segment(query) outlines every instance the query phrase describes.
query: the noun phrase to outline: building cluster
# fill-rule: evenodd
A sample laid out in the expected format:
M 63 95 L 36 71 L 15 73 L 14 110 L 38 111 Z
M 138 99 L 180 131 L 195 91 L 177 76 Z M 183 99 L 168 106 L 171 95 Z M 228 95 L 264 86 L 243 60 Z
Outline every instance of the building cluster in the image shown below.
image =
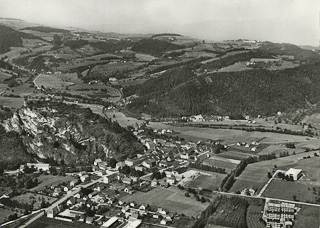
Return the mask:
M 262 218 L 266 223 L 266 227 L 269 228 L 291 228 L 293 227 L 295 218 L 300 209 L 300 208 L 296 207 L 295 204 L 283 202 L 275 202 L 268 199 L 267 199 L 265 204 Z

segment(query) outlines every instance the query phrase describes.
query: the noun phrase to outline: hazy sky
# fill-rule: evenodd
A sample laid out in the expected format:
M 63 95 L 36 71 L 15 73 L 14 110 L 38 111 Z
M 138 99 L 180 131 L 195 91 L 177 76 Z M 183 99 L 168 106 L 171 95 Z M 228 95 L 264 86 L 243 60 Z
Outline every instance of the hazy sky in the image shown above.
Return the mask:
M 136 33 L 150 33 L 173 32 L 210 40 L 234 39 L 243 38 L 302 44 L 319 45 L 319 0 L 313 0 L 0 0 L 0 17 L 10 17 L 22 19 L 31 22 L 39 23 L 53 26 L 76 27 L 107 32 Z

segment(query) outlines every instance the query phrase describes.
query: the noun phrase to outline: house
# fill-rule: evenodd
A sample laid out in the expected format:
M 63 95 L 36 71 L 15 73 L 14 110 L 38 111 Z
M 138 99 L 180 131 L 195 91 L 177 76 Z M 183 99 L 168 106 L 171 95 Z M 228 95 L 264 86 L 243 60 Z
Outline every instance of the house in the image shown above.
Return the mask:
M 125 184 L 131 184 L 131 178 L 126 177 L 122 179 L 122 182 Z
M 109 227 L 118 221 L 118 218 L 114 216 L 115 217 L 112 217 L 107 221 L 101 225 L 101 228 L 108 228 Z
M 71 206 L 75 204 L 76 202 L 76 198 L 72 196 L 72 197 L 67 200 L 67 206 Z
M 159 182 L 155 179 L 154 178 L 151 182 L 151 187 L 157 187 L 158 183 Z
M 94 163 L 95 166 L 99 166 L 97 165 L 103 161 L 99 158 L 95 160 Z
M 185 160 L 189 160 L 189 154 L 187 153 L 183 154 L 180 154 L 180 158 Z
M 302 175 L 302 169 L 300 169 L 290 168 L 285 174 L 285 175 L 293 178 L 293 180 L 298 180 Z
M 200 122 L 204 121 L 204 119 L 202 115 L 201 114 L 199 115 L 191 116 L 190 119 L 192 122 Z
M 168 222 L 164 219 L 163 218 L 160 222 L 161 225 L 166 225 L 167 223 Z
M 85 174 L 86 175 L 82 175 L 80 178 L 81 182 L 83 182 L 89 179 L 89 175 Z
M 87 217 L 86 219 L 86 223 L 89 224 L 93 224 L 94 218 L 92 217 Z
M 167 178 L 167 183 L 169 183 L 171 185 L 175 184 L 176 180 L 176 178 L 174 176 L 172 177 Z
M 57 187 L 58 188 L 55 188 L 52 196 L 55 197 L 59 196 L 62 192 L 61 188 Z
M 56 207 L 53 208 L 48 210 L 47 213 L 47 217 L 49 218 L 53 218 L 60 212 L 60 208 L 56 206 Z
M 50 167 L 50 165 L 45 163 L 28 163 L 26 164 L 29 168 L 33 167 L 38 171 L 49 171 Z
M 143 166 L 149 169 L 155 166 L 156 165 L 156 161 L 153 159 L 149 159 L 142 162 L 142 164 Z
M 130 167 L 134 165 L 135 163 L 133 159 L 129 159 L 129 158 L 125 160 L 125 165 L 129 166 Z
M 119 168 L 123 168 L 125 166 L 125 162 L 121 161 L 123 162 L 118 162 L 116 165 L 116 169 L 119 170 Z

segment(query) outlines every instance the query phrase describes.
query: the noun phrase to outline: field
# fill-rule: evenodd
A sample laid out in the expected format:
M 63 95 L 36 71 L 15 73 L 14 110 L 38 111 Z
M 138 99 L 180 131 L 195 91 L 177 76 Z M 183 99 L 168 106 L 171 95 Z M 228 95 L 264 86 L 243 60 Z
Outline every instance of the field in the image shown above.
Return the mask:
M 8 220 L 8 217 L 13 214 L 17 212 L 13 211 L 12 211 L 9 209 L 0 208 L 0 224 L 1 224 Z
M 236 63 L 232 65 L 225 67 L 222 68 L 217 71 L 220 72 L 233 72 L 237 71 L 252 70 L 252 68 L 248 67 L 247 68 L 244 62 L 239 62 L 237 63 Z
M 137 192 L 132 195 L 127 195 L 121 199 L 125 202 L 131 202 L 133 201 L 139 204 L 143 203 L 148 204 L 152 206 L 166 208 L 169 212 L 173 212 L 182 213 L 188 216 L 193 216 L 195 217 L 208 206 L 208 203 L 202 203 L 198 201 L 193 197 L 185 197 L 183 191 L 176 189 L 172 187 L 168 188 L 162 188 L 158 187 L 146 193 L 141 192 Z
M 316 113 L 309 116 L 306 116 L 301 122 L 309 124 L 310 123 L 317 128 L 319 127 L 320 123 L 320 113 Z
M 315 201 L 315 197 L 313 193 L 312 187 L 307 187 L 309 186 L 296 182 L 285 181 L 283 180 L 277 179 L 273 179 L 266 189 L 263 193 L 262 196 L 287 200 L 294 200 L 295 195 L 298 201 L 314 203 Z
M 214 191 L 218 190 L 222 181 L 226 175 L 224 174 L 215 173 L 212 175 L 201 175 L 197 176 L 194 180 L 190 181 L 186 186 L 187 187 L 196 188 L 200 188 L 208 190 Z
M 303 205 L 298 213 L 298 214 L 295 221 L 294 228 L 307 228 L 305 227 L 312 228 L 318 228 L 320 225 L 319 221 L 319 217 L 320 211 L 318 207 L 307 206 Z
M 215 212 L 208 218 L 207 224 L 213 224 L 234 227 L 245 227 L 246 219 L 247 201 L 244 199 L 237 197 L 227 197 L 223 196 L 225 197 L 219 197 L 214 200 L 213 205 L 215 205 L 216 210 L 212 210 Z
M 57 199 L 53 197 L 49 197 L 44 195 L 28 193 L 25 193 L 25 194 L 13 197 L 12 200 L 16 200 L 22 203 L 30 203 L 34 202 L 34 209 L 39 209 L 42 201 L 42 197 L 46 202 L 49 202 L 50 204 L 57 200 Z
M 75 178 L 70 176 L 60 176 L 46 175 L 42 175 L 38 177 L 38 182 L 39 182 L 38 186 L 37 186 L 29 190 L 32 191 L 37 191 L 45 188 L 46 186 L 57 185 L 63 182 L 67 182 L 66 183 L 70 181 L 75 180 Z
M 112 118 L 113 121 L 117 121 L 122 127 L 133 126 L 137 123 L 139 124 L 145 122 L 141 120 L 138 120 L 135 118 L 127 116 L 121 112 L 117 111 L 109 111 L 107 112 L 106 113 L 107 117 Z M 114 117 L 115 114 L 115 119 Z
M 100 226 L 88 225 L 84 223 L 73 223 L 59 220 L 53 219 L 48 218 L 44 216 L 37 220 L 33 223 L 26 227 L 29 228 L 96 228 Z
M 0 105 L 1 105 L 11 108 L 17 109 L 22 107 L 24 102 L 24 99 L 22 98 L 8 97 L 4 97 L 0 96 Z
M 68 86 L 74 85 L 74 83 L 65 81 L 61 79 L 61 77 L 56 76 L 58 75 L 50 75 L 42 74 L 35 80 L 36 85 L 40 87 L 43 86 L 47 88 L 62 89 Z
M 222 152 L 222 153 L 215 155 L 218 157 L 224 158 L 237 160 L 241 161 L 242 159 L 246 158 L 251 155 L 250 154 L 236 151 L 229 150 L 225 152 Z
M 274 165 L 277 165 L 278 169 L 286 168 L 287 169 L 290 167 L 295 168 L 300 166 L 298 162 L 302 160 L 304 156 L 309 156 L 309 155 L 313 157 L 314 152 L 307 152 L 305 153 L 297 154 L 282 158 L 279 158 L 271 160 L 259 162 L 257 163 L 249 164 L 240 176 L 239 176 L 231 189 L 231 192 L 240 191 L 247 187 L 251 187 L 255 190 L 260 190 L 268 180 L 267 173 L 273 169 Z
M 213 156 L 215 157 L 211 157 L 205 160 L 204 160 L 203 164 L 206 165 L 214 166 L 220 168 L 224 168 L 226 171 L 228 173 L 235 169 L 240 162 L 239 160 L 231 159 L 227 158 L 217 157 Z
M 248 228 L 265 228 L 265 227 L 264 223 L 259 220 L 262 218 L 262 212 L 261 214 L 262 208 L 260 205 L 252 204 L 250 204 L 248 208 L 247 209 L 246 219 Z
M 302 169 L 305 176 L 299 179 L 299 183 L 300 182 L 304 184 L 315 186 L 320 186 L 320 158 L 318 157 L 314 157 L 312 154 L 311 158 L 307 159 L 303 159 L 298 161 L 294 166 L 294 167 L 298 169 Z M 290 166 L 284 166 L 283 169 L 286 170 L 290 168 Z

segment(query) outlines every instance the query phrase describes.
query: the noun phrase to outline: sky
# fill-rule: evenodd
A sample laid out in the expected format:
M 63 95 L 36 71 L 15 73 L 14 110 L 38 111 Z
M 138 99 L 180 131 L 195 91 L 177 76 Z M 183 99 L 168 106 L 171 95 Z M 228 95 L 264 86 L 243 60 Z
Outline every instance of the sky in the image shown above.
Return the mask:
M 0 17 L 6 17 L 22 19 L 29 22 L 61 27 L 76 27 L 105 32 L 132 33 L 157 33 L 172 32 L 202 39 L 216 41 L 230 39 L 249 39 L 266 40 L 274 42 L 284 42 L 302 45 L 319 46 L 319 0 L 0 0 Z

